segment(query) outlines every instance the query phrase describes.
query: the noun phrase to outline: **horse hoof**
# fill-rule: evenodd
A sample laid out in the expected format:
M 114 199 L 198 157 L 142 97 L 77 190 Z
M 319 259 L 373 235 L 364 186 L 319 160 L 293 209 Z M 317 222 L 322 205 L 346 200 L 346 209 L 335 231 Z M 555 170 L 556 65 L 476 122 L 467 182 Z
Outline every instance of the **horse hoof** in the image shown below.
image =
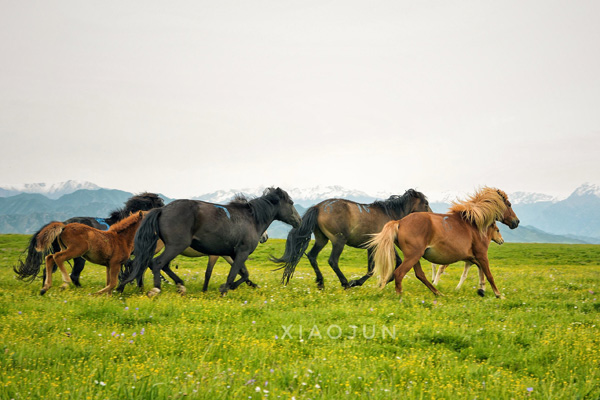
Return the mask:
M 181 284 L 178 284 L 177 286 L 177 290 L 182 296 L 186 294 L 187 290 L 185 286 Z
M 157 296 L 161 291 L 160 289 L 155 287 L 156 288 L 151 289 L 147 294 L 148 297 L 151 298 Z
M 485 295 L 485 291 L 483 289 L 479 289 L 478 288 L 477 293 L 480 297 L 484 297 Z
M 47 289 L 41 289 L 40 294 L 40 295 L 44 295 L 47 291 Z
M 219 287 L 219 290 L 223 295 L 226 294 L 229 289 L 229 286 L 226 284 L 224 284 Z

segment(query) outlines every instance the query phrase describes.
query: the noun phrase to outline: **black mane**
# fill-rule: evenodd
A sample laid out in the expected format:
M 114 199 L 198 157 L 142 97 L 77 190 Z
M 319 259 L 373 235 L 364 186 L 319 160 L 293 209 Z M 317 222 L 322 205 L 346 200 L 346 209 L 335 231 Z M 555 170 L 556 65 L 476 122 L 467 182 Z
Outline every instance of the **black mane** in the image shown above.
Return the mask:
M 392 195 L 386 200 L 376 201 L 370 204 L 371 206 L 380 208 L 382 210 L 389 216 L 396 220 L 404 217 L 410 212 L 412 199 L 418 199 L 425 203 L 428 200 L 424 194 L 413 189 L 409 189 L 402 195 Z
M 131 212 L 142 211 L 148 211 L 154 208 L 162 207 L 164 206 L 164 202 L 157 194 L 145 192 L 138 195 L 136 195 L 127 200 L 124 207 L 111 212 L 107 220 L 111 222 L 111 225 L 129 216 Z
M 268 222 L 273 218 L 272 205 L 276 204 L 282 200 L 287 201 L 291 201 L 291 199 L 287 193 L 279 188 L 270 187 L 264 190 L 263 195 L 260 197 L 250 199 L 246 196 L 242 194 L 236 194 L 233 200 L 228 205 L 246 207 L 250 210 L 251 214 L 260 225 Z

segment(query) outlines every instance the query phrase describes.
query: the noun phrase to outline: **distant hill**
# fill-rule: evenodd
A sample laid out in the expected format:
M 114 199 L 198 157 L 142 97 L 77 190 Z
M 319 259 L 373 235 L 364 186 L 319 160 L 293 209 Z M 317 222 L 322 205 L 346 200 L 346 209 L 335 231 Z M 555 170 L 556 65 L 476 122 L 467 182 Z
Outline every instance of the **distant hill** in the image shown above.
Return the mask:
M 48 222 L 55 220 L 64 220 L 76 216 L 107 217 L 111 211 L 122 207 L 125 201 L 134 194 L 125 191 L 106 189 L 89 189 L 85 187 L 98 188 L 95 184 L 88 182 L 67 181 L 59 184 L 31 184 L 0 187 L 0 233 L 32 233 Z M 509 196 L 513 202 L 513 207 L 521 222 L 520 227 L 515 230 L 501 228 L 506 240 L 512 242 L 577 243 L 591 243 L 600 244 L 600 186 L 584 183 L 574 191 L 568 198 L 561 200 L 543 194 L 519 192 Z M 372 203 L 377 198 L 356 190 L 349 190 L 339 186 L 327 186 L 307 189 L 291 189 L 287 192 L 292 196 L 301 215 L 311 206 L 328 198 L 345 198 L 362 203 Z M 238 192 L 254 197 L 260 196 L 265 188 L 255 188 L 242 190 L 227 190 L 200 195 L 194 198 L 221 204 L 226 203 Z M 436 212 L 444 213 L 449 209 L 449 200 L 458 197 L 456 193 L 445 192 L 433 195 L 430 199 L 432 209 Z M 285 238 L 290 229 L 288 225 L 275 221 L 267 231 L 272 238 Z M 167 204 L 173 200 L 161 195 Z M 385 199 L 390 195 L 381 194 L 378 198 Z M 59 198 L 52 198 L 59 193 L 64 193 Z M 7 197 L 7 193 L 13 194 Z
M 62 221 L 77 216 L 108 217 L 111 211 L 121 208 L 124 204 L 133 194 L 125 191 L 104 189 L 92 190 L 84 189 L 61 197 L 55 200 L 50 199 L 40 194 L 21 194 L 0 199 L 0 233 L 33 233 L 45 224 L 54 220 Z

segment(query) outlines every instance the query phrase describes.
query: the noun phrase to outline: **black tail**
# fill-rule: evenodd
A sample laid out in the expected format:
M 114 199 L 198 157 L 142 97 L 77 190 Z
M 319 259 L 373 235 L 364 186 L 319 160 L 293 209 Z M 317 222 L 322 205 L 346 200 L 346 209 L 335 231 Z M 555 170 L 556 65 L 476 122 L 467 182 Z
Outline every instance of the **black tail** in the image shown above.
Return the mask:
M 134 249 L 133 253 L 134 259 L 131 268 L 124 268 L 121 275 L 123 278 L 117 290 L 122 291 L 127 284 L 143 274 L 153 258 L 159 238 L 159 225 L 158 220 L 162 212 L 161 207 L 150 211 L 145 217 L 136 233 L 134 240 Z
M 285 268 L 282 278 L 282 283 L 287 284 L 294 273 L 296 266 L 304 254 L 309 245 L 312 234 L 317 224 L 318 208 L 314 206 L 307 210 L 302 219 L 301 225 L 297 228 L 292 229 L 289 233 L 286 242 L 284 254 L 281 258 L 277 258 L 271 257 L 271 261 L 284 265 L 278 269 Z
M 52 249 L 46 253 L 37 251 L 36 248 L 38 235 L 48 224 L 46 224 L 33 234 L 30 240 L 27 248 L 23 253 L 27 253 L 24 263 L 20 258 L 17 265 L 13 266 L 13 270 L 17 275 L 17 279 L 19 279 L 28 282 L 32 282 L 37 277 L 44 262 L 46 255 L 54 252 Z M 56 269 L 56 263 L 53 268 Z

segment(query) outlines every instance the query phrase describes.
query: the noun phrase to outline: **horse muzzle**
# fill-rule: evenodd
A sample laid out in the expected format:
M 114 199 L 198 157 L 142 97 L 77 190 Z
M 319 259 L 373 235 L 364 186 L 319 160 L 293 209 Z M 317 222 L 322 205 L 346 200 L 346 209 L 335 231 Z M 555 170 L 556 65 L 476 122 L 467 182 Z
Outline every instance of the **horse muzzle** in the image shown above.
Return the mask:
M 511 228 L 509 229 L 513 229 L 517 228 L 520 222 L 519 218 L 511 221 L 509 227 Z

